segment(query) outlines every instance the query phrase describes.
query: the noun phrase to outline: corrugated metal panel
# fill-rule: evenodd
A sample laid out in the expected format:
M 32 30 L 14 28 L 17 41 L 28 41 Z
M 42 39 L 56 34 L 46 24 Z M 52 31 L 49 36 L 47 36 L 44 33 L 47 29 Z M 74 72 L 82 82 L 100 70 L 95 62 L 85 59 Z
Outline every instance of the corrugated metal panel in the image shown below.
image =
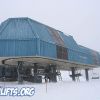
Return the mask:
M 53 58 L 57 58 L 56 49 L 56 45 L 51 43 L 40 40 L 40 56 L 51 57 Z
M 64 46 L 64 42 L 60 36 L 57 30 L 54 29 L 50 27 L 48 27 L 49 32 L 53 38 L 56 44 L 63 46 Z
M 4 28 L 8 25 L 8 21 L 10 20 L 8 20 L 4 21 L 2 24 L 1 22 L 0 29 L 0 34 L 2 32 Z
M 91 55 L 86 53 L 80 52 L 79 55 L 79 62 L 87 64 L 92 64 L 92 59 Z
M 97 64 L 95 63 L 94 62 L 94 58 L 92 52 L 91 54 L 91 49 L 81 46 L 79 46 L 80 48 L 80 52 L 84 53 L 83 54 L 82 57 L 84 57 L 84 56 L 88 59 L 83 63 L 90 64 Z M 81 54 L 80 53 L 80 55 L 81 55 Z
M 79 60 L 78 52 L 75 51 L 71 49 L 68 49 L 68 60 L 74 61 L 78 61 L 79 63 L 78 59 Z
M 0 56 L 2 57 L 7 56 L 5 57 L 14 56 L 32 56 L 37 54 L 37 47 L 36 43 L 37 45 L 37 40 L 35 39 L 33 40 L 0 40 Z
M 86 53 L 87 54 L 91 54 L 90 49 L 87 48 L 83 46 L 79 45 L 80 49 L 80 51 Z
M 9 19 L 8 21 L 4 22 L 0 33 L 0 39 L 29 39 L 36 38 L 36 35 L 32 30 L 29 24 L 27 19 L 26 18 L 24 19 L 19 19 L 21 18 L 17 19 L 16 18 L 14 19 Z
M 46 26 L 33 20 L 29 19 L 28 18 L 29 24 L 30 24 L 32 29 L 34 32 L 35 33 L 39 36 L 37 37 L 44 41 L 50 42 L 54 42 L 53 38 L 48 31 Z
M 93 64 L 93 60 L 91 55 L 86 53 L 87 52 L 75 51 L 77 50 L 68 49 L 68 56 L 69 60 L 78 62 L 88 64 Z
M 78 50 L 79 48 L 77 44 L 73 38 L 72 36 L 68 36 L 61 32 L 59 32 L 59 33 L 63 40 L 66 47 L 67 48 L 74 50 Z
M 93 59 L 94 64 L 100 65 L 99 64 L 99 53 L 95 51 L 90 50 L 92 51 L 91 52 Z

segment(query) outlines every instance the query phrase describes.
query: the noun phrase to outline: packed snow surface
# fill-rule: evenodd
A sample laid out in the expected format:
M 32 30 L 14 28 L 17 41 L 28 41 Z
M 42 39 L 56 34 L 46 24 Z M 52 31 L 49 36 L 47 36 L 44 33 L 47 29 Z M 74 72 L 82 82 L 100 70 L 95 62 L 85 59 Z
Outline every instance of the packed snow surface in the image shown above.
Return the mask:
M 16 87 L 20 88 L 25 87 L 33 87 L 35 88 L 35 92 L 34 96 L 29 97 L 27 96 L 20 97 L 14 96 L 16 97 L 8 96 L 0 96 L 0 100 L 100 100 L 100 79 L 91 80 L 88 82 L 86 82 L 84 76 L 80 81 L 74 82 L 73 82 L 70 80 L 63 79 L 62 81 L 58 81 L 57 83 L 49 83 L 45 84 L 47 83 L 38 84 L 26 82 L 23 83 L 25 84 L 19 85 L 18 82 L 0 82 L 0 86 L 3 87 Z M 46 87 L 47 85 L 47 89 Z

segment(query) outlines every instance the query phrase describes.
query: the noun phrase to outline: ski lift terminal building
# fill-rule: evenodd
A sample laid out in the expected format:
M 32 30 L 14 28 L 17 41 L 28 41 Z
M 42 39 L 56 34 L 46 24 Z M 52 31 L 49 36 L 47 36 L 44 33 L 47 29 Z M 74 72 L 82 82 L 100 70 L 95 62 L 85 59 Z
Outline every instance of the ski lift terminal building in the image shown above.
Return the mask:
M 4 77 L 9 80 L 17 80 L 20 82 L 24 81 L 23 80 L 35 82 L 41 82 L 43 76 L 51 81 L 56 81 L 56 76 L 60 74 L 56 71 L 59 70 L 69 70 L 73 71 L 71 76 L 74 81 L 76 77 L 80 75 L 81 74 L 76 74 L 75 71 L 77 69 L 85 69 L 86 77 L 87 81 L 89 79 L 88 76 L 88 70 L 92 68 L 94 68 L 100 66 L 100 53 L 91 49 L 85 47 L 77 44 L 73 37 L 69 35 L 66 35 L 62 32 L 46 25 L 40 23 L 29 18 L 10 18 L 0 24 L 0 78 L 2 81 Z

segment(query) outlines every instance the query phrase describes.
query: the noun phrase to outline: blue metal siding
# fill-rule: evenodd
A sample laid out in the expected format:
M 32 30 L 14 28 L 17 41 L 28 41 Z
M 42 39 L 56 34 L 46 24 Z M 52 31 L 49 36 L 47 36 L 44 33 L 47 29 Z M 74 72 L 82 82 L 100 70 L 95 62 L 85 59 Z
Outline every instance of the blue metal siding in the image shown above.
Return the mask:
M 2 26 L 4 26 L 1 30 L 0 35 L 0 39 L 29 39 L 36 38 L 36 34 L 32 31 L 29 24 L 27 20 L 23 19 L 24 20 L 18 19 L 9 19 L 8 21 L 3 24 L 6 24 Z
M 93 64 L 93 59 L 91 55 L 91 54 L 77 50 L 68 49 L 68 56 L 69 60 L 78 62 L 88 64 Z
M 37 44 L 36 46 L 37 42 L 36 39 L 32 39 L 34 40 L 0 40 L 0 56 L 2 57 L 17 56 L 32 56 L 37 54 L 37 49 L 36 51 L 37 47 L 36 48 Z
M 3 31 L 8 24 L 8 21 L 10 20 L 8 20 L 4 21 L 4 22 L 0 24 L 0 33 L 3 32 Z
M 44 56 L 53 58 L 57 58 L 56 45 L 51 43 L 47 42 L 41 40 L 40 43 L 40 56 Z
M 54 41 L 48 30 L 46 26 L 37 22 L 33 20 L 29 19 L 28 21 L 31 26 L 32 29 L 35 34 L 37 34 L 37 38 L 39 38 L 44 41 L 51 42 L 55 43 L 54 42 Z
M 48 26 L 47 26 L 35 21 L 28 18 L 12 18 L 14 19 L 9 19 L 4 22 L 0 25 L 0 57 L 20 56 L 33 56 L 35 55 L 47 57 L 57 58 L 57 45 L 67 49 L 63 50 L 60 48 L 59 47 L 58 51 L 68 51 L 68 56 L 68 60 L 82 63 L 89 64 L 99 64 L 100 66 L 100 54 L 95 51 L 93 51 L 85 47 L 81 46 L 79 46 L 73 38 L 73 37 L 69 35 L 70 36 L 65 35 L 64 33 L 49 27 L 51 29 L 48 29 Z M 63 56 L 64 54 L 64 52 L 58 52 L 59 55 Z M 65 58 L 66 59 L 67 61 L 67 58 Z
M 59 33 L 63 40 L 66 47 L 67 48 L 74 50 L 78 50 L 79 48 L 77 44 L 73 38 L 73 37 L 69 35 L 70 36 L 65 35 L 63 32 L 59 32 Z
M 79 61 L 79 59 L 78 52 L 74 50 L 70 49 L 68 49 L 68 60 L 73 61 Z
M 94 61 L 95 59 L 100 60 L 98 59 L 98 56 L 93 55 L 96 54 L 96 51 L 91 50 L 91 49 L 82 46 L 80 46 L 80 52 L 83 52 L 86 55 L 87 59 L 86 62 L 83 63 L 92 64 L 95 65 L 96 64 L 99 65 Z M 95 53 L 93 54 L 93 52 Z M 97 54 L 97 55 L 99 55 Z
M 99 65 L 100 61 L 99 60 L 99 53 L 95 51 L 91 50 L 90 49 L 93 60 L 93 64 L 95 64 Z
M 92 64 L 92 56 L 91 55 L 86 53 L 80 52 L 79 55 L 79 62 L 87 64 Z

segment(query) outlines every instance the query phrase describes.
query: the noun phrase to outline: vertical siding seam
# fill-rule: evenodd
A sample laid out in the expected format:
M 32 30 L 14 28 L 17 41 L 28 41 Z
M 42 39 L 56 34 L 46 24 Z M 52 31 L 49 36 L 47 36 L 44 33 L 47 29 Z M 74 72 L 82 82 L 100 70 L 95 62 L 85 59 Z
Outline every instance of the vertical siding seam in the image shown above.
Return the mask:
M 40 56 L 40 39 L 38 38 L 36 38 L 36 47 L 37 53 L 36 51 L 36 56 Z
M 1 35 L 3 34 L 1 33 L 7 26 L 10 22 L 9 18 L 8 21 L 4 27 L 0 32 L 0 36 Z
M 29 25 L 32 31 L 35 36 L 35 38 L 39 38 L 39 35 L 37 33 L 36 34 L 32 28 L 32 26 L 29 19 L 27 19 Z

